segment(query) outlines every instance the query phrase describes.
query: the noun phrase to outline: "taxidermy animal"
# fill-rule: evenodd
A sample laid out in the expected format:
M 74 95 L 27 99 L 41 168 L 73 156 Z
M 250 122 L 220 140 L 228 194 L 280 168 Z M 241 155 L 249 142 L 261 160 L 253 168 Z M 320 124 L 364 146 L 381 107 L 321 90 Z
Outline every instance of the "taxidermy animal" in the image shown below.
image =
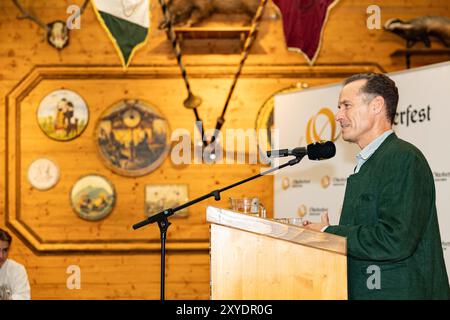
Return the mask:
M 167 3 L 173 25 L 178 26 L 190 27 L 209 17 L 214 13 L 237 14 L 245 14 L 249 17 L 249 21 L 255 14 L 261 0 L 169 0 Z M 161 22 L 158 28 L 162 29 L 166 27 L 165 22 Z
M 404 22 L 398 19 L 391 19 L 386 22 L 384 26 L 384 29 L 397 35 L 403 38 L 407 41 L 407 48 L 411 48 L 417 41 L 422 41 L 428 49 L 431 47 L 431 42 L 429 37 L 435 37 L 447 47 L 450 47 L 450 18 L 439 16 L 424 16 L 422 17 L 418 17 Z

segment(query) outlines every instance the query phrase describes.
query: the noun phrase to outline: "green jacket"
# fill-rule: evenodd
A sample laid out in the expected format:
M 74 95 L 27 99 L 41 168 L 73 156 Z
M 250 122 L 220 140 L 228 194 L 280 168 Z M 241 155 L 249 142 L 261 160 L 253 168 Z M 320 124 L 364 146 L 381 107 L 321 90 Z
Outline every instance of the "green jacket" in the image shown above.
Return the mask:
M 330 226 L 324 231 L 347 238 L 348 262 L 348 289 L 349 299 L 450 299 L 449 283 L 444 261 L 436 208 L 434 179 L 430 168 L 424 156 L 416 147 L 400 139 L 393 132 L 363 165 L 358 173 L 351 175 L 348 179 L 339 226 Z

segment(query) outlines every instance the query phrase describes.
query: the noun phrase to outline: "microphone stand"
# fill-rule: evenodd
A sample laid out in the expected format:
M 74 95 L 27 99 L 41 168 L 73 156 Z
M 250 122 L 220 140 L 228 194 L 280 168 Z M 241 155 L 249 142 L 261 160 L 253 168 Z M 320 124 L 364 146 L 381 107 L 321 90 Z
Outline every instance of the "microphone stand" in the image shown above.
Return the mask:
M 161 301 L 165 301 L 165 253 L 166 233 L 171 223 L 166 219 L 171 216 L 176 212 L 202 201 L 211 197 L 213 197 L 217 201 L 221 200 L 220 193 L 227 190 L 260 177 L 289 166 L 292 166 L 299 163 L 306 154 L 302 154 L 300 155 L 296 155 L 295 158 L 279 166 L 240 181 L 220 189 L 215 190 L 209 193 L 174 208 L 168 208 L 133 225 L 134 230 L 138 229 L 152 223 L 157 223 L 160 230 L 161 250 L 161 278 L 160 297 Z

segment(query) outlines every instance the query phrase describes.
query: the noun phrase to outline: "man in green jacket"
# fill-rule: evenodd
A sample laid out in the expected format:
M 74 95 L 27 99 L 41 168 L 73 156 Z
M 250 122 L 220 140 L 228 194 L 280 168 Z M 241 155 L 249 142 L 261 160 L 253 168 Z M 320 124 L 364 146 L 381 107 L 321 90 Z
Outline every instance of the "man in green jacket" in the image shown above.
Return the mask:
M 449 283 L 443 256 L 436 206 L 435 188 L 433 175 L 425 157 L 415 146 L 398 138 L 392 129 L 398 102 L 398 91 L 394 81 L 383 74 L 356 74 L 345 81 L 340 95 L 336 120 L 341 126 L 342 136 L 345 141 L 358 144 L 361 150 L 357 157 L 357 165 L 353 174 L 349 176 L 339 225 L 329 226 L 328 216 L 323 216 L 321 223 L 304 222 L 305 228 L 335 234 L 347 238 L 348 264 L 348 289 L 349 299 L 450 299 Z

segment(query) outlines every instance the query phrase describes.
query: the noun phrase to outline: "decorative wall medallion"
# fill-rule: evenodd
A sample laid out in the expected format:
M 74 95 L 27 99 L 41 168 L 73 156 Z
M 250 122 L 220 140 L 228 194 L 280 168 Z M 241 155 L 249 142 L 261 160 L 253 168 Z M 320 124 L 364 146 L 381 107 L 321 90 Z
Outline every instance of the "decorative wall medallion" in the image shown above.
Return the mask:
M 260 108 L 257 115 L 255 126 L 256 132 L 259 133 L 259 130 L 263 130 L 267 133 L 262 140 L 258 133 L 258 144 L 260 151 L 265 152 L 269 150 L 273 149 L 274 142 L 271 133 L 271 129 L 273 129 L 274 121 L 274 98 L 277 94 L 290 92 L 299 91 L 308 87 L 307 83 L 298 83 L 291 86 L 277 91 L 272 94 L 268 97 Z
M 167 121 L 155 107 L 151 106 L 147 103 L 139 100 L 123 100 L 108 109 L 103 114 L 98 122 L 96 130 L 96 143 L 100 155 L 106 166 L 116 173 L 127 176 L 139 176 L 144 175 L 154 170 L 161 165 L 168 153 L 170 145 L 169 140 L 169 126 Z
M 283 190 L 287 190 L 290 186 L 290 181 L 289 177 L 283 177 L 282 182 L 282 188 Z
M 88 175 L 79 179 L 72 188 L 70 196 L 72 207 L 77 214 L 82 218 L 88 220 L 93 220 L 93 221 L 102 219 L 108 215 L 114 207 L 116 195 L 113 186 L 105 177 L 97 175 Z
M 39 158 L 31 163 L 28 169 L 28 173 L 27 175 L 29 183 L 35 188 L 39 190 L 47 190 L 53 187 L 59 181 L 60 175 L 60 171 L 58 166 L 52 161 L 46 158 Z
M 84 100 L 80 95 L 73 91 L 65 89 L 60 89 L 52 92 L 45 96 L 38 107 L 37 116 L 39 125 L 43 132 L 50 138 L 61 141 L 65 141 L 73 139 L 77 137 L 83 132 L 87 125 L 89 117 L 88 108 Z
M 153 185 L 146 185 L 145 190 L 145 215 L 150 216 L 160 212 L 168 208 L 173 208 L 185 203 L 188 201 L 188 188 L 187 184 L 157 184 Z M 174 216 L 184 217 L 188 217 L 188 207 L 177 212 Z

